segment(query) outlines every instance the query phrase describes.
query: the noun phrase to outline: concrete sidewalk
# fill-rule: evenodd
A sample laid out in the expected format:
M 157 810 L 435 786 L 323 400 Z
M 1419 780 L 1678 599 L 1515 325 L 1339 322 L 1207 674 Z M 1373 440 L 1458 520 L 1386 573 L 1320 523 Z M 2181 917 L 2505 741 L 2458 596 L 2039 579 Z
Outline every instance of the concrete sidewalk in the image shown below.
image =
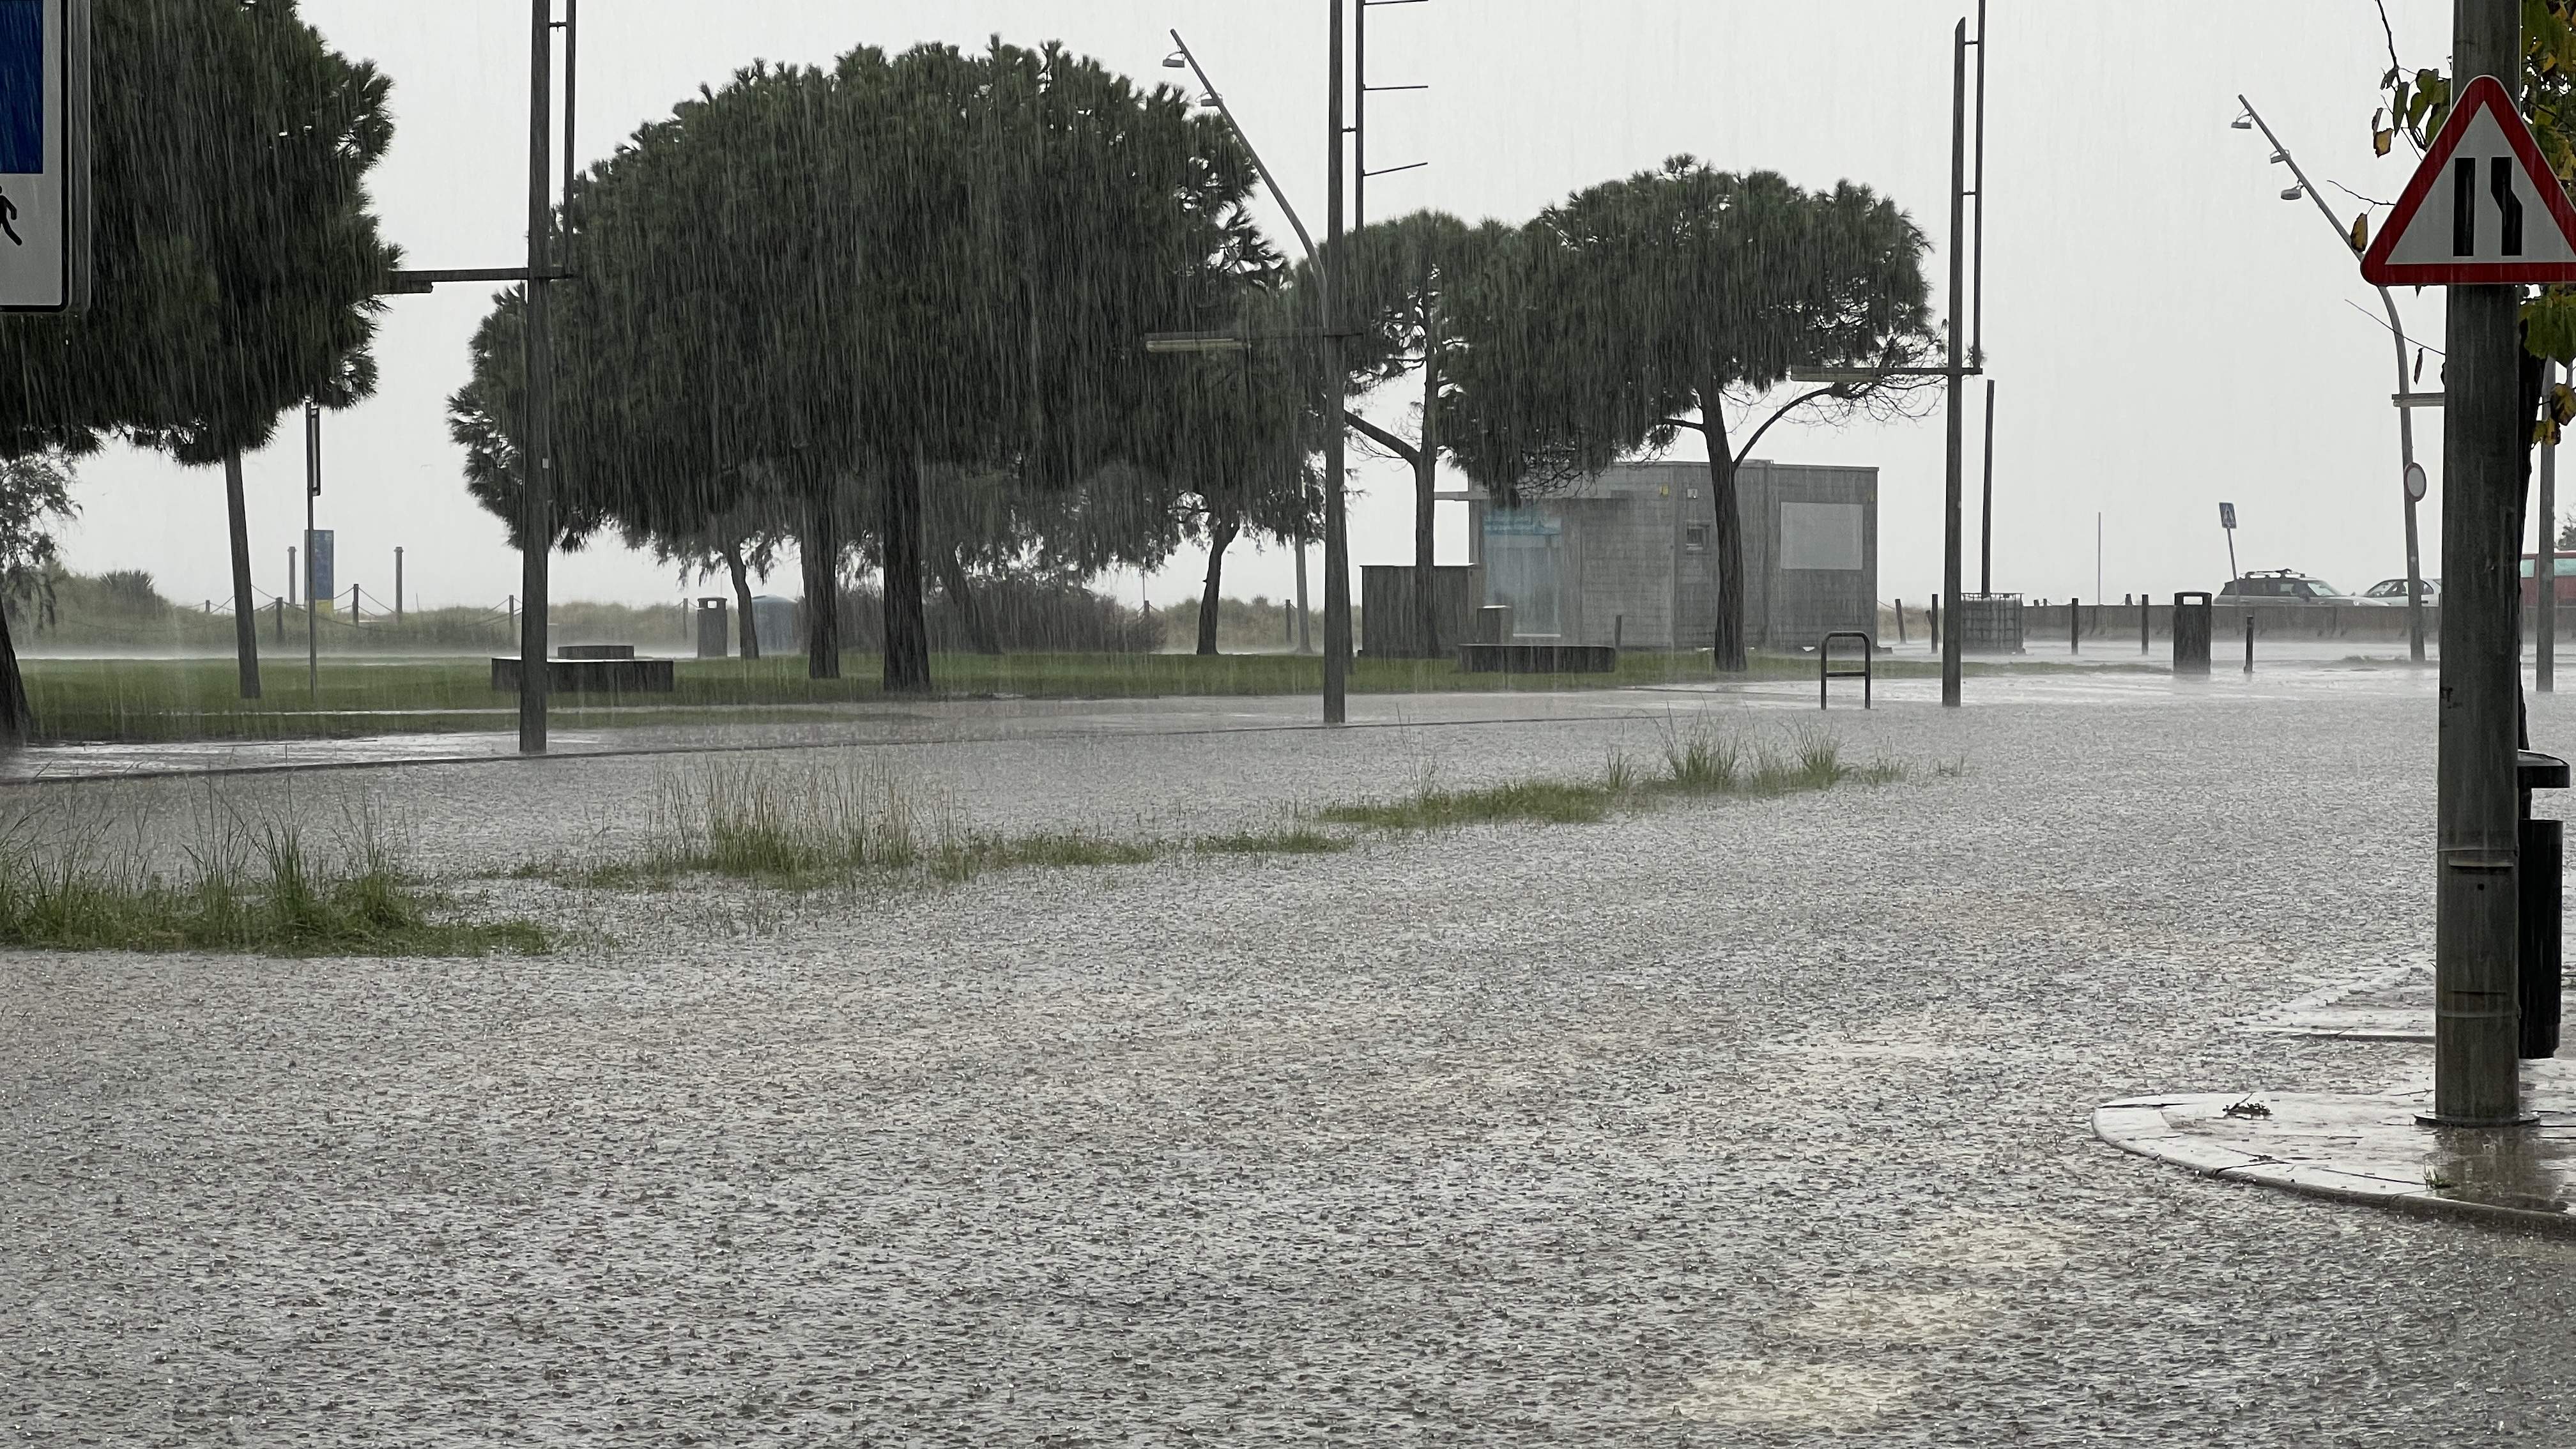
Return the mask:
M 2429 1080 L 2379 1094 L 2297 1093 L 2200 1093 L 2131 1097 L 2107 1103 L 2093 1113 L 2093 1131 L 2115 1146 L 2217 1178 L 2418 1215 L 2462 1218 L 2507 1227 L 2576 1235 L 2576 1062 L 2543 1060 L 2524 1063 L 2524 1099 L 2539 1120 L 2524 1127 L 2467 1131 L 2420 1126 L 2417 1115 L 2432 1110 Z

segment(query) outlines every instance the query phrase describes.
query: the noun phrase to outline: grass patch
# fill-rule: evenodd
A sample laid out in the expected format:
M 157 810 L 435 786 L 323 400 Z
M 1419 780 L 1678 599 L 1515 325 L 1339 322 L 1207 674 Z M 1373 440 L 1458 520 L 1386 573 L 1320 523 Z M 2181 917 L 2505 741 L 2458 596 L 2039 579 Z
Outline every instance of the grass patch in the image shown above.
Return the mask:
M 1207 854 L 1264 856 L 1269 855 L 1313 855 L 1339 853 L 1352 849 L 1353 843 L 1348 837 L 1327 833 L 1308 826 L 1296 825 L 1265 832 L 1243 831 L 1221 836 L 1203 837 L 1194 842 L 1193 849 Z
M 1466 790 L 1426 787 L 1409 796 L 1316 808 L 1311 816 L 1320 821 L 1386 831 L 1437 829 L 1475 824 L 1528 823 L 1564 824 L 1595 823 L 1606 817 L 1617 798 L 1600 782 L 1534 780 Z
M 1311 819 L 1387 832 L 1502 823 L 1587 824 L 1607 819 L 1614 811 L 1645 809 L 1666 798 L 1722 796 L 1763 797 L 1834 788 L 1847 783 L 1882 784 L 1904 779 L 1904 767 L 1888 761 L 1854 764 L 1843 759 L 1839 740 L 1820 729 L 1800 729 L 1781 741 L 1749 737 L 1702 720 L 1686 725 L 1668 719 L 1659 738 L 1661 773 L 1649 775 L 1627 754 L 1613 751 L 1599 777 L 1587 780 L 1531 780 L 1467 790 L 1444 789 L 1428 779 L 1408 795 L 1311 809 Z
M 506 730 L 515 711 L 511 697 L 491 691 L 485 657 L 416 656 L 325 659 L 310 684 L 296 661 L 271 659 L 264 700 L 242 701 L 231 659 L 22 659 L 37 742 L 326 738 Z M 932 662 L 938 697 L 1109 698 L 1295 696 L 1320 692 L 1323 664 L 1315 655 L 1049 654 L 995 656 L 940 654 Z M 850 654 L 838 680 L 808 680 L 803 658 L 677 660 L 672 694 L 556 695 L 551 715 L 562 729 L 768 723 L 807 719 L 815 712 L 884 700 L 877 656 Z M 1707 682 L 1716 679 L 1705 652 L 1630 652 L 1607 674 L 1466 674 L 1452 661 L 1362 657 L 1353 662 L 1348 686 L 1354 693 L 1545 692 Z M 1810 656 L 1755 655 L 1739 680 L 1814 679 Z M 2045 672 L 2073 667 L 2046 661 L 1970 664 L 1971 674 Z M 1881 660 L 1882 676 L 1927 676 L 1938 671 L 1930 660 Z
M 472 956 L 502 951 L 537 955 L 553 944 L 545 931 L 528 921 L 465 922 L 441 916 L 442 899 L 421 891 L 400 870 L 367 816 L 367 832 L 350 858 L 335 864 L 314 860 L 299 828 L 289 822 L 247 823 L 210 811 L 208 829 L 178 870 L 156 869 L 141 837 L 113 841 L 93 832 L 57 848 L 37 844 L 30 817 L 21 817 L 0 839 L 0 946 L 75 950 L 213 950 L 277 955 Z
M 713 875 L 795 890 L 876 882 L 964 882 L 989 871 L 1138 865 L 1185 856 L 1323 855 L 1349 851 L 1357 842 L 1350 830 L 1391 833 L 1503 824 L 1590 824 L 1674 798 L 1725 795 L 1755 797 L 1899 780 L 1906 772 L 1895 763 L 1850 764 L 1834 736 L 1809 728 L 1774 742 L 1700 723 L 1668 723 L 1661 738 L 1661 774 L 1614 750 L 1597 779 L 1528 779 L 1469 789 L 1445 789 L 1429 776 L 1404 796 L 1307 807 L 1280 827 L 1190 838 L 1126 837 L 1079 829 L 1015 833 L 960 828 L 952 806 L 864 759 L 794 767 L 764 755 L 697 761 L 664 769 L 640 853 L 579 866 L 557 862 L 521 866 L 511 874 L 594 888 L 665 887 L 683 875 Z

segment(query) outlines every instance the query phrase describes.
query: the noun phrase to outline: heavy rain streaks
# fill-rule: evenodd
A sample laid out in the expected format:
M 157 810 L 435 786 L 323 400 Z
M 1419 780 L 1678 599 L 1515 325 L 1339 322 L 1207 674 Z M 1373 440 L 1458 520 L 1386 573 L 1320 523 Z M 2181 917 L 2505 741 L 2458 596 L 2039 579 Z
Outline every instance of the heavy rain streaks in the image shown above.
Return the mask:
M 2449 13 L 2292 0 L 2246 13 L 1498 0 L 928 0 L 371 5 L 362 0 L 0 0 L 0 1433 L 50 1443 L 2555 1444 L 2576 1440 L 2566 1239 L 2576 1078 L 2542 1056 L 2503 1065 L 2531 1124 L 2445 1120 L 2461 953 L 2433 862 L 2513 880 L 2516 1042 L 2554 1034 L 2549 855 L 2569 720 L 2535 671 L 2512 856 L 2445 835 L 2462 671 L 2554 640 L 2551 567 L 2457 563 L 2409 610 L 2415 522 L 2487 485 L 2429 442 L 2496 401 L 2443 353 L 2397 385 L 2442 474 L 2395 490 L 2387 348 L 2429 347 L 2440 291 L 2379 302 L 2349 269 L 2450 121 Z M 2565 162 L 2576 38 L 2532 8 L 2524 85 L 2537 155 Z M 2530 390 L 2530 543 L 2555 536 L 2553 447 L 2576 396 Z M 2562 296 L 2517 297 L 2532 374 L 2576 351 Z M 80 264 L 51 301 L 7 257 L 63 238 Z M 2527 255 L 2548 254 L 2556 197 L 2518 190 Z M 1958 402 L 1981 375 L 2005 400 L 1974 427 Z

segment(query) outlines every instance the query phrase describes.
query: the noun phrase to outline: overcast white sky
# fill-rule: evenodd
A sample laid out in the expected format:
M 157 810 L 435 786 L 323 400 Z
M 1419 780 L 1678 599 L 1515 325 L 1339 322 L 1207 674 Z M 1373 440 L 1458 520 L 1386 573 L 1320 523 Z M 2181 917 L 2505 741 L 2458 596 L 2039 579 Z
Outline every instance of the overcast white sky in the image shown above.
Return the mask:
M 2097 513 L 2105 592 L 2216 587 L 2228 567 L 2215 504 L 2236 502 L 2244 567 L 2299 567 L 2352 590 L 2404 570 L 2391 352 L 2373 295 L 2312 206 L 2285 204 L 2260 136 L 2228 128 L 2243 90 L 2318 179 L 2393 198 L 2410 162 L 2371 157 L 2366 127 L 2387 53 L 2371 0 L 1992 0 L 1985 331 L 1998 394 L 1995 587 L 2038 596 L 2094 595 Z M 1727 168 L 1773 168 L 1810 187 L 1849 177 L 1891 194 L 1940 245 L 1945 238 L 1951 25 L 1967 8 L 1926 0 L 1437 0 L 1372 12 L 1372 81 L 1434 87 L 1375 98 L 1372 161 L 1431 165 L 1371 184 L 1372 215 L 1427 206 L 1517 222 L 1571 190 L 1688 150 Z M 1311 223 L 1320 227 L 1325 146 L 1323 5 L 1316 0 L 591 0 L 582 44 L 577 143 L 585 163 L 682 98 L 756 58 L 821 63 L 857 44 L 1059 40 L 1150 81 L 1180 26 Z M 524 256 L 528 7 L 519 0 L 305 0 L 305 13 L 336 45 L 390 73 L 399 131 L 374 188 L 389 233 L 421 267 L 505 266 Z M 500 528 L 467 499 L 442 411 L 489 293 L 468 287 L 395 301 L 377 342 L 384 382 L 368 404 L 329 420 L 323 525 L 338 529 L 339 581 L 390 596 L 392 549 L 405 546 L 413 601 L 497 604 L 518 582 Z M 220 475 L 122 451 L 86 464 L 67 554 L 80 570 L 140 566 L 188 601 L 228 593 Z M 1876 465 L 1882 471 L 1881 594 L 1918 600 L 1938 586 L 1943 434 L 1940 415 L 1888 428 L 1774 429 L 1759 452 L 1775 459 Z M 279 590 L 302 517 L 300 428 L 248 464 L 256 581 Z M 1353 509 L 1355 563 L 1410 561 L 1409 501 L 1400 468 L 1362 464 Z M 557 563 L 557 596 L 652 602 L 685 592 L 644 557 L 602 548 Z M 2443 64 L 2450 7 L 2439 0 L 2389 0 L 2407 63 Z M 1234 549 L 1228 593 L 1286 592 L 1289 556 Z M 2425 412 L 2417 443 L 2436 489 L 2423 508 L 2426 572 L 2438 571 L 2439 414 Z M 1194 595 L 1204 560 L 1185 556 L 1147 583 L 1157 603 Z M 2410 331 L 2439 346 L 2440 293 L 2399 297 Z M 1463 508 L 1444 504 L 1443 562 L 1464 561 Z M 2359 204 L 2328 188 L 2340 215 Z

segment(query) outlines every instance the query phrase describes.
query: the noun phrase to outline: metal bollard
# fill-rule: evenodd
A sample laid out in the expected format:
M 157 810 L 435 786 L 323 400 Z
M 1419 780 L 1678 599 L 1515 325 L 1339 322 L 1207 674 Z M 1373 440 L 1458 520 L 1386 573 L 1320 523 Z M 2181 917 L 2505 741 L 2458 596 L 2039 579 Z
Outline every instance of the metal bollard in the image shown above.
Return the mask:
M 2557 1051 L 2561 1026 L 2564 836 L 2563 821 L 2531 817 L 2532 790 L 2568 788 L 2570 776 L 2567 761 L 2528 750 L 2518 752 L 2517 773 L 2520 800 L 2517 921 L 2519 1056 L 2525 1059 L 2553 1057 Z
M 1927 640 L 1934 654 L 1942 651 L 1940 619 L 1941 600 L 1939 594 L 1931 594 L 1928 612 L 1928 629 Z
M 1901 645 L 1909 642 L 1907 638 L 1904 612 L 1901 598 L 1894 600 L 1895 620 Z
M 2080 654 L 2081 644 L 2081 619 L 2079 601 L 2071 595 L 2068 602 L 2070 629 L 2070 654 Z
M 2255 637 L 2255 625 L 2252 613 L 2249 609 L 2245 615 L 2244 661 L 2243 672 L 2250 676 L 2254 671 Z
M 2138 597 L 2139 622 L 2140 626 L 2139 635 L 2141 655 L 2144 656 L 2150 653 L 2150 630 L 2151 608 L 2147 595 L 2141 594 Z

